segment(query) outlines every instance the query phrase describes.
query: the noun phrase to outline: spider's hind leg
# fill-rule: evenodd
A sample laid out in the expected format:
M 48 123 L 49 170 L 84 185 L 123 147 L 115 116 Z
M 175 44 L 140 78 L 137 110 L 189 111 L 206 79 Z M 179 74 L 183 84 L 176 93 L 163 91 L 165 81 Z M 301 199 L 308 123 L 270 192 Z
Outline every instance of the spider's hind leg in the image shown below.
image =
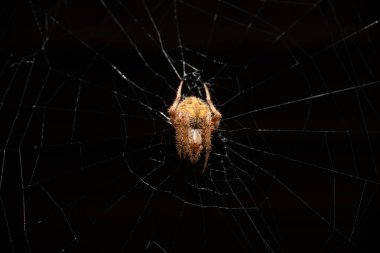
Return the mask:
M 208 163 L 208 161 L 211 150 L 206 150 L 204 159 L 204 163 L 202 173 L 203 174 L 207 167 Z

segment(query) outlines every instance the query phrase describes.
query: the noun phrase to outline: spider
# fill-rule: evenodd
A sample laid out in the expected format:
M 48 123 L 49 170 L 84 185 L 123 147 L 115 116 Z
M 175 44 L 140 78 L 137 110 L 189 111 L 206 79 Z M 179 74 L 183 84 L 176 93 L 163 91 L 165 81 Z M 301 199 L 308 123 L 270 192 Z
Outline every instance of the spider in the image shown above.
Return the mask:
M 184 159 L 188 158 L 193 164 L 199 161 L 203 149 L 205 153 L 204 164 L 202 172 L 203 173 L 207 166 L 209 157 L 211 150 L 211 137 L 213 132 L 218 128 L 221 118 L 221 113 L 216 109 L 211 100 L 209 91 L 205 82 L 204 86 L 206 97 L 206 102 L 199 98 L 194 96 L 187 97 L 181 100 L 181 93 L 183 82 L 181 80 L 177 91 L 175 100 L 168 110 L 171 123 L 175 129 L 176 135 L 176 143 L 179 157 Z

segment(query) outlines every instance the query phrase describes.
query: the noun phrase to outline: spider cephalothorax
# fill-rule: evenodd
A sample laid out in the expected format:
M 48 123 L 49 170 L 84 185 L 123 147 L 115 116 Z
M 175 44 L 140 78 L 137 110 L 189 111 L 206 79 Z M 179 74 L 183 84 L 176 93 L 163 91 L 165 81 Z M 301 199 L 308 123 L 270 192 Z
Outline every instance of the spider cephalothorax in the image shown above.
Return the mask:
M 199 98 L 194 96 L 187 97 L 181 100 L 181 92 L 183 81 L 181 81 L 176 94 L 176 97 L 172 105 L 169 109 L 169 114 L 170 120 L 176 132 L 177 149 L 180 158 L 188 158 L 192 163 L 196 163 L 199 159 L 203 149 L 205 153 L 203 172 L 207 166 L 209 155 L 211 151 L 211 138 L 212 134 L 217 128 L 221 119 L 221 115 L 219 111 L 217 111 L 212 102 L 210 96 L 206 83 L 204 87 L 206 95 L 206 102 Z

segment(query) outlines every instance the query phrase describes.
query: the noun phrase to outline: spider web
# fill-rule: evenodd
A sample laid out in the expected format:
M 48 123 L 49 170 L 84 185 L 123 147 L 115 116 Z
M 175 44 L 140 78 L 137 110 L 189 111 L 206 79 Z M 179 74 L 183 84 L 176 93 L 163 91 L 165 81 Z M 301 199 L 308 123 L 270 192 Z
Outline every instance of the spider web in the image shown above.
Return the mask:
M 0 119 L 1 146 L 0 185 L 0 210 L 1 252 L 213 252 L 220 250 L 231 252 L 373 252 L 377 246 L 379 200 L 379 156 L 380 118 L 376 103 L 380 90 L 378 42 L 380 17 L 374 3 L 350 0 L 276 1 L 190 1 L 186 0 L 136 1 L 43 1 L 31 0 L 4 8 L 1 12 Z M 213 136 L 213 147 L 207 171 L 201 175 L 202 163 L 194 165 L 178 159 L 173 130 L 166 114 L 181 79 L 185 81 L 182 93 L 203 98 L 203 82 L 209 83 L 212 100 L 223 116 L 219 130 Z

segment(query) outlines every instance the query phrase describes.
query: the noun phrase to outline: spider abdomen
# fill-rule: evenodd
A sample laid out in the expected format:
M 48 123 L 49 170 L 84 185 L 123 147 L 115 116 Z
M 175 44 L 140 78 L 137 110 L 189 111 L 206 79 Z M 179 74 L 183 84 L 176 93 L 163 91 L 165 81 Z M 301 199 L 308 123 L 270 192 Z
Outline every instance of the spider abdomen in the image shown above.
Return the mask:
M 177 110 L 186 114 L 193 120 L 191 121 L 198 121 L 201 119 L 205 118 L 206 115 L 210 113 L 208 105 L 203 101 L 199 98 L 193 96 L 185 98 L 178 106 Z

